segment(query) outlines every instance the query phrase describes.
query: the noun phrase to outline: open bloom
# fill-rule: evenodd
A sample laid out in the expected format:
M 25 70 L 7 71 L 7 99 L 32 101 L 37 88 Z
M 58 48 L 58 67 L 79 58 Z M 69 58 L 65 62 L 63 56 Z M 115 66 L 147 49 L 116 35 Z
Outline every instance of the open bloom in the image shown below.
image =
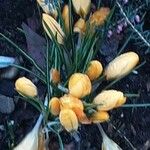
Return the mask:
M 92 87 L 91 82 L 89 78 L 86 74 L 79 73 L 75 73 L 70 77 L 69 82 L 69 93 L 74 96 L 78 98 L 81 98 L 91 93 L 91 91 Z
M 60 111 L 60 100 L 56 97 L 55 97 L 51 98 L 51 100 L 49 102 L 49 108 L 51 113 L 55 116 L 59 115 Z
M 84 18 L 85 18 L 89 11 L 91 3 L 91 0 L 72 0 L 73 6 L 76 13 Z
M 86 72 L 86 73 L 90 79 L 90 80 L 94 80 L 98 78 L 102 73 L 103 69 L 102 65 L 99 61 L 95 60 L 92 60 L 90 63 L 90 64 Z
M 81 100 L 69 94 L 70 95 L 64 95 L 64 96 L 60 98 L 60 105 L 61 109 L 67 108 L 71 109 L 75 108 L 79 108 L 79 109 L 83 110 L 84 108 L 83 104 Z
M 124 97 L 123 93 L 121 91 L 113 90 L 107 90 L 103 91 L 95 97 L 93 103 L 97 105 L 98 105 L 97 108 L 98 110 L 103 111 L 107 111 L 112 109 L 116 107 L 118 107 L 122 105 L 126 102 L 126 97 Z
M 18 79 L 17 79 L 15 83 L 15 87 L 18 92 L 26 96 L 34 97 L 37 96 L 37 89 L 35 85 L 28 79 L 26 77 L 22 77 Z
M 65 5 L 63 9 L 62 16 L 62 17 L 64 21 L 66 31 L 69 33 L 69 28 L 70 30 L 69 26 L 70 22 L 69 24 L 69 6 L 67 5 Z
M 73 31 L 78 33 L 82 33 L 83 34 L 85 32 L 86 28 L 86 24 L 84 19 L 81 18 L 75 23 Z
M 98 26 L 103 25 L 106 19 L 110 12 L 110 9 L 106 7 L 101 7 L 100 9 L 93 13 L 93 14 L 90 18 L 90 23 L 95 25 Z
M 91 120 L 93 123 L 99 123 L 104 122 L 109 120 L 109 116 L 108 112 L 104 111 L 99 111 L 95 112 L 93 115 L 92 113 Z
M 59 44 L 63 44 L 64 39 L 63 41 L 65 35 L 64 34 L 64 33 L 61 28 L 60 26 L 54 18 L 47 14 L 43 13 L 43 27 L 46 32 L 51 39 L 52 39 L 51 33 L 49 32 L 49 28 L 55 37 L 56 35 L 56 38 Z
M 60 122 L 62 125 L 68 132 L 75 131 L 78 129 L 78 120 L 76 115 L 74 111 L 70 109 L 65 108 L 61 110 L 59 116 Z
M 61 110 L 64 109 L 70 109 L 74 111 L 77 117 L 79 122 L 83 124 L 87 124 L 91 123 L 90 120 L 89 120 L 84 112 L 84 108 L 83 104 L 81 100 L 69 94 L 70 95 L 64 95 L 64 96 L 60 98 L 60 104 Z
M 126 75 L 136 66 L 139 61 L 139 56 L 134 52 L 129 52 L 125 53 L 117 57 L 109 63 L 105 70 L 105 75 L 107 80 L 109 80 L 119 78 Z

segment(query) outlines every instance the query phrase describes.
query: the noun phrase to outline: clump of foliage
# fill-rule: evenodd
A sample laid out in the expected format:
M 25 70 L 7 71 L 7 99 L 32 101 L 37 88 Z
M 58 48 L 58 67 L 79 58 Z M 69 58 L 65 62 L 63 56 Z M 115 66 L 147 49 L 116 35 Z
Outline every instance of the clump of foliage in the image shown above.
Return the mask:
M 37 0 L 40 7 L 41 20 L 43 27 L 43 34 L 47 42 L 47 45 L 45 49 L 45 65 L 42 69 L 37 62 L 12 41 L 4 35 L 0 34 L 3 38 L 14 46 L 36 69 L 36 73 L 31 71 L 27 68 L 13 64 L 11 65 L 24 70 L 33 75 L 43 83 L 47 89 L 45 97 L 45 102 L 38 97 L 37 87 L 30 80 L 25 77 L 20 78 L 15 82 L 16 89 L 22 97 L 20 97 L 33 105 L 41 114 L 34 128 L 15 149 L 18 150 L 25 145 L 29 146 L 28 149 L 38 149 L 43 143 L 38 142 L 39 127 L 42 126 L 42 133 L 46 136 L 42 142 L 48 141 L 49 137 L 49 132 L 55 133 L 58 137 L 61 149 L 63 149 L 63 144 L 59 133 L 66 129 L 78 142 L 79 137 L 77 131 L 81 124 L 88 124 L 97 123 L 103 138 L 102 149 L 121 149 L 119 146 L 107 137 L 99 123 L 105 122 L 110 120 L 109 111 L 118 107 L 121 107 L 126 101 L 129 94 L 119 91 L 111 89 L 112 85 L 142 65 L 136 66 L 139 62 L 139 56 L 134 52 L 128 52 L 120 55 L 123 51 L 130 40 L 133 40 L 135 44 L 148 49 L 145 52 L 149 52 L 150 45 L 149 36 L 150 33 L 143 28 L 144 23 L 143 19 L 150 3 L 146 0 L 144 1 L 130 1 L 110 1 L 108 5 L 101 1 L 95 2 L 95 3 L 88 0 L 71 0 L 67 3 L 60 1 L 47 1 Z M 120 36 L 118 35 L 124 34 L 124 42 L 121 48 L 117 52 L 116 58 L 114 59 L 108 64 L 106 66 L 102 64 L 100 59 L 103 54 L 102 50 L 105 41 L 109 41 L 114 35 Z M 108 81 L 108 85 L 103 90 L 105 91 L 99 91 L 98 87 L 104 82 L 102 81 Z M 42 146 L 45 147 L 46 144 Z

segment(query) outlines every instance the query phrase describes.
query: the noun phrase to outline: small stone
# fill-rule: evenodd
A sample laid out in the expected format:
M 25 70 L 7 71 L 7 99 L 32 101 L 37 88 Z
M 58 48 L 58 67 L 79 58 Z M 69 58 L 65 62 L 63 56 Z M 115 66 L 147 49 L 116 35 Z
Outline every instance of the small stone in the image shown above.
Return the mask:
M 13 98 L 4 96 L 5 95 L 0 95 L 0 112 L 5 114 L 9 114 L 13 112 L 15 108 L 15 104 L 14 103 Z

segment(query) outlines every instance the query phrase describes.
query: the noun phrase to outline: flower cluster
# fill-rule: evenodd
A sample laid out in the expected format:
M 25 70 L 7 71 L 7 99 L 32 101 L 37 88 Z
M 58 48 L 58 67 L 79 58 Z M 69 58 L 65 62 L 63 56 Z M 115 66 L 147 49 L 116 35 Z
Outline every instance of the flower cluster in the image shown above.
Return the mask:
M 84 74 L 82 73 L 75 73 L 70 76 L 68 83 L 68 93 L 63 95 L 62 97 L 52 97 L 50 101 L 49 102 L 49 108 L 51 113 L 55 116 L 59 116 L 60 122 L 64 128 L 68 131 L 77 130 L 80 122 L 82 124 L 87 124 L 108 121 L 109 117 L 108 111 L 121 106 L 126 102 L 126 98 L 122 92 L 121 91 L 111 90 L 105 90 L 103 91 L 94 98 L 92 103 L 90 103 L 90 105 L 83 100 L 83 98 L 91 94 L 92 90 L 92 81 L 98 79 L 102 73 L 103 69 L 102 65 L 99 61 L 95 60 L 92 60 L 89 64 L 87 70 Z M 107 81 L 108 80 L 118 78 L 126 75 L 127 74 L 135 67 L 139 60 L 139 58 L 137 54 L 133 52 L 129 52 L 121 55 L 116 58 L 110 62 L 104 71 L 104 75 Z M 20 93 L 27 96 L 31 96 L 33 97 L 37 95 L 37 89 L 35 85 L 28 79 L 24 77 L 22 77 L 17 80 L 15 84 L 16 86 L 16 90 Z M 88 110 L 93 109 L 93 106 L 95 106 L 94 112 L 89 115 L 87 111 L 86 111 L 88 106 Z M 58 73 L 55 77 L 57 77 L 55 80 L 61 82 L 59 77 L 59 81 L 57 75 L 59 74 L 59 73 L 53 69 L 53 72 Z
M 42 22 L 44 30 L 52 41 L 50 49 L 47 50 L 47 55 L 51 57 L 51 61 L 47 57 L 47 72 L 42 74 L 41 76 L 48 88 L 47 93 L 49 100 L 49 104 L 46 110 L 44 104 L 42 107 L 42 100 L 39 104 L 46 121 L 55 118 L 64 129 L 69 132 L 76 131 L 81 124 L 88 124 L 105 122 L 110 120 L 109 111 L 119 107 L 126 103 L 126 97 L 124 93 L 115 89 L 103 90 L 97 94 L 95 91 L 95 83 L 100 85 L 101 82 L 119 79 L 125 76 L 131 72 L 139 62 L 139 56 L 135 52 L 131 51 L 122 54 L 118 56 L 108 64 L 106 66 L 100 62 L 97 56 L 96 41 L 101 40 L 101 36 L 97 30 L 98 29 L 102 29 L 103 34 L 103 27 L 111 10 L 107 7 L 103 7 L 99 8 L 92 13 L 90 12 L 91 4 L 91 0 L 72 0 L 71 3 L 77 16 L 77 18 L 72 23 L 72 17 L 70 13 L 70 6 L 66 4 L 63 6 L 62 13 L 60 7 L 56 8 L 54 4 L 50 3 L 43 4 L 46 2 L 40 0 L 36 0 L 42 8 L 44 12 L 42 15 Z M 21 77 L 15 81 L 15 88 L 23 97 L 32 98 L 29 100 L 38 100 L 38 89 L 30 80 L 25 77 Z M 52 117 L 46 116 L 50 113 Z M 47 110 L 48 108 L 48 113 L 44 114 Z

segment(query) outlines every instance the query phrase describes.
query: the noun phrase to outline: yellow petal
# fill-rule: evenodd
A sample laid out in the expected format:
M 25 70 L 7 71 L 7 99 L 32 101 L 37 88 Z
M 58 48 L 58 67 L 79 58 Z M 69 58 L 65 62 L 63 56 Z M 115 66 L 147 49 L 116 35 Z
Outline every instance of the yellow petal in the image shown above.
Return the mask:
M 65 36 L 63 31 L 62 30 L 60 26 L 54 18 L 47 14 L 43 13 L 43 27 L 46 32 L 51 39 L 52 39 L 51 35 L 47 28 L 46 29 L 45 22 L 49 28 L 52 32 L 54 36 L 57 36 L 57 40 L 59 44 L 63 44 L 64 40 L 63 42 L 64 36 Z
M 66 31 L 69 33 L 70 28 L 69 27 L 69 6 L 67 5 L 65 5 L 63 9 L 62 16 L 62 17 L 64 21 Z
M 110 62 L 105 70 L 106 79 L 109 80 L 119 78 L 126 75 L 136 66 L 139 61 L 139 56 L 134 52 L 129 52 L 125 53 L 117 57 L 112 61 Z
M 109 120 L 109 116 L 108 112 L 102 111 L 97 111 L 99 112 L 95 112 L 93 115 L 92 113 L 91 120 L 93 123 L 99 123 L 104 122 Z
M 92 87 L 91 82 L 89 78 L 86 74 L 79 73 L 75 73 L 70 77 L 69 82 L 69 86 L 68 84 L 69 88 L 69 93 L 74 96 L 78 98 L 81 98 L 89 94 L 90 94 Z
M 64 96 L 60 98 L 61 109 L 66 108 L 72 109 L 75 108 L 80 108 L 82 111 L 84 108 L 83 104 L 81 100 L 69 94 L 68 95 L 64 95 Z
M 57 97 L 53 97 L 49 102 L 49 108 L 51 113 L 56 116 L 59 115 L 60 111 L 60 101 Z
M 106 90 L 102 92 L 95 97 L 93 103 L 100 106 L 97 106 L 97 109 L 101 111 L 107 111 L 112 109 L 115 108 L 115 107 L 120 99 L 124 99 L 124 96 L 122 92 L 121 91 L 113 90 Z
M 72 0 L 73 6 L 76 13 L 82 17 L 85 18 L 89 11 L 91 3 L 91 0 Z
M 76 114 L 70 109 L 63 109 L 60 111 L 60 115 L 59 116 L 60 122 L 62 125 L 68 132 L 75 131 L 78 129 L 78 120 Z
M 15 87 L 18 92 L 26 96 L 34 97 L 37 96 L 37 89 L 35 85 L 28 79 L 26 77 L 22 77 L 18 79 L 17 79 L 15 83 Z
M 91 61 L 89 66 L 86 72 L 86 73 L 90 79 L 90 80 L 94 80 L 98 78 L 102 73 L 103 69 L 102 65 L 99 61 L 95 60 Z
M 123 97 L 118 100 L 116 105 L 115 108 L 122 106 L 124 103 L 125 105 L 126 99 L 126 97 Z
M 72 110 L 74 111 L 80 123 L 85 124 L 91 124 L 91 120 L 89 119 L 88 118 L 82 109 L 78 108 L 79 107 L 74 107 Z

